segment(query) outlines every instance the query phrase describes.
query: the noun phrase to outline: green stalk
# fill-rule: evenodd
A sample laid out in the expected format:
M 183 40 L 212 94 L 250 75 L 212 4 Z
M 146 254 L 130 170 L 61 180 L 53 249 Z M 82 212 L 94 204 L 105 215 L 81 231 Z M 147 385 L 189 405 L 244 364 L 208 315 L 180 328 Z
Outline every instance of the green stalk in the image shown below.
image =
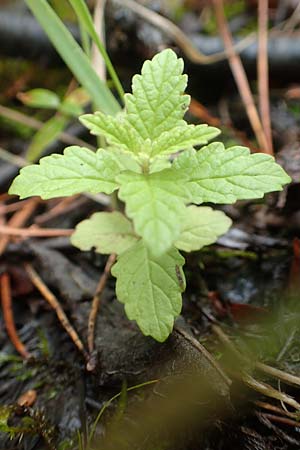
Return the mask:
M 46 0 L 24 0 L 46 33 L 56 49 L 68 67 L 81 84 L 89 93 L 94 102 L 100 110 L 107 114 L 113 115 L 120 111 L 120 106 L 115 98 L 107 87 L 105 83 L 101 81 L 92 66 L 87 56 Z
M 90 13 L 86 4 L 83 0 L 69 0 L 69 1 L 74 9 L 78 18 L 80 22 L 85 28 L 88 33 L 96 45 L 102 56 L 105 62 L 108 71 L 113 81 L 117 91 L 121 99 L 123 99 L 125 94 L 119 79 L 110 59 L 105 47 L 102 42 L 95 29 L 93 21 Z
M 85 53 L 88 57 L 90 60 L 91 52 L 89 38 L 89 36 L 85 29 L 84 25 L 80 22 L 79 21 L 79 26 L 81 39 L 82 47 Z

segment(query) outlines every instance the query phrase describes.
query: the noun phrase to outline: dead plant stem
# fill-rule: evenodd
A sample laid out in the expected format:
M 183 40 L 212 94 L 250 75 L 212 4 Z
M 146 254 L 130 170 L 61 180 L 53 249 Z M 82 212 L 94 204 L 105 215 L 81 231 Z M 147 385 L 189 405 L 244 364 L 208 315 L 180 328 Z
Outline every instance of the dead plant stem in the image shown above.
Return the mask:
M 88 360 L 88 355 L 81 340 L 79 336 L 67 317 L 55 295 L 51 292 L 33 267 L 30 263 L 25 263 L 25 269 L 29 276 L 33 284 L 41 294 L 55 312 L 61 324 L 72 340 L 80 352 L 82 353 L 86 360 Z
M 300 414 L 287 411 L 281 408 L 269 403 L 257 400 L 253 401 L 253 403 L 257 406 L 268 411 L 274 412 L 278 414 L 285 415 L 290 418 L 297 420 L 299 419 L 299 415 Z
M 215 8 L 216 16 L 220 32 L 222 36 L 227 54 L 229 63 L 241 97 L 254 133 L 261 150 L 266 153 L 270 153 L 267 140 L 259 117 L 244 68 L 242 64 L 241 60 L 234 47 L 232 36 L 228 26 L 224 11 L 223 0 L 212 0 Z
M 300 379 L 299 377 L 285 372 L 281 370 L 259 362 L 255 362 L 255 368 L 268 375 L 278 379 L 285 383 L 297 386 L 300 386 Z
M 101 297 L 109 276 L 110 274 L 111 268 L 114 263 L 116 259 L 116 255 L 112 253 L 109 257 L 107 261 L 103 272 L 101 276 L 94 296 L 92 302 L 92 304 L 88 320 L 88 334 L 87 338 L 88 342 L 88 348 L 91 355 L 94 350 L 95 327 L 97 315 L 99 309 Z M 91 367 L 88 368 L 91 370 Z
M 94 23 L 95 29 L 104 46 L 105 44 L 105 37 L 104 16 L 104 12 L 106 0 L 96 0 L 95 4 L 94 13 Z M 93 66 L 96 72 L 99 76 L 102 81 L 106 81 L 106 68 L 104 59 L 100 53 L 98 48 L 95 43 L 93 43 L 92 50 L 92 56 Z
M 204 355 L 204 356 L 219 374 L 228 386 L 229 386 L 233 383 L 232 382 L 229 377 L 228 377 L 215 359 L 207 350 L 201 343 L 183 329 L 175 325 L 174 330 L 179 334 L 187 341 L 197 350 Z
M 18 228 L 8 225 L 0 225 L 0 234 L 5 234 L 9 241 L 9 236 L 25 237 L 52 237 L 69 236 L 73 233 L 74 229 L 50 229 L 44 228 L 46 229 L 32 228 Z M 2 249 L 0 240 L 0 254 Z M 24 206 L 23 210 L 26 207 Z
M 52 208 L 45 212 L 35 217 L 34 223 L 40 226 L 62 215 L 64 215 L 75 209 L 79 208 L 86 202 L 86 198 L 83 196 L 75 195 L 71 197 L 67 197 L 55 204 Z
M 259 0 L 258 5 L 258 56 L 257 63 L 258 83 L 259 105 L 260 115 L 262 124 L 268 144 L 268 153 L 273 154 L 273 148 L 271 126 L 270 110 L 269 91 L 269 75 L 268 52 L 268 0 Z
M 4 231 L 6 229 L 13 229 L 17 232 L 21 226 L 25 224 L 34 211 L 39 201 L 36 197 L 28 201 L 20 210 L 16 211 L 9 221 L 7 225 L 0 224 L 0 233 L 5 234 L 0 237 L 0 255 L 3 254 L 10 240 L 10 236 L 14 234 L 9 234 Z
M 288 395 L 284 393 L 279 391 L 271 386 L 267 384 L 257 380 L 247 373 L 243 372 L 239 372 L 236 376 L 244 382 L 247 386 L 256 391 L 268 397 L 275 399 L 284 403 L 292 407 L 298 411 L 300 411 L 300 405 L 295 399 Z
M 20 123 L 29 127 L 30 128 L 37 130 L 41 129 L 44 124 L 40 121 L 14 110 L 0 105 L 0 115 L 5 117 L 13 121 Z M 71 145 L 76 145 L 85 147 L 94 150 L 95 148 L 86 142 L 65 132 L 61 132 L 59 135 L 59 139 L 66 144 Z
M 253 367 L 258 370 L 266 374 L 284 382 L 293 385 L 300 386 L 300 378 L 294 375 L 286 373 L 279 369 L 274 368 L 265 364 L 258 362 L 254 362 Z M 224 331 L 216 324 L 212 324 L 211 328 L 213 332 L 217 335 L 221 342 L 223 342 L 232 353 L 239 361 L 247 363 L 247 358 L 242 355 L 234 345 Z M 262 385 L 264 384 L 254 380 L 250 375 L 246 374 L 243 379 L 244 381 L 248 379 L 254 386 L 254 382 Z M 274 389 L 278 394 L 278 395 L 282 393 Z M 262 390 L 266 388 L 263 386 Z M 272 398 L 277 398 L 276 396 Z M 266 386 L 269 388 L 269 386 L 265 385 Z
M 211 64 L 226 59 L 226 52 L 220 52 L 213 55 L 206 55 L 202 53 L 195 47 L 193 43 L 185 34 L 182 30 L 171 21 L 152 10 L 133 0 L 122 0 L 122 5 L 126 7 L 145 20 L 162 31 L 173 40 L 191 61 L 196 64 Z M 251 34 L 234 46 L 235 52 L 240 52 L 254 42 L 255 38 L 255 34 Z
M 6 272 L 1 275 L 0 281 L 1 285 L 1 299 L 3 315 L 5 326 L 9 337 L 13 345 L 19 354 L 25 359 L 29 359 L 31 356 L 24 345 L 21 341 L 18 335 L 15 324 L 12 306 L 11 286 L 9 274 Z
M 299 421 L 294 420 L 272 414 L 266 413 L 261 413 L 261 416 L 271 421 L 271 422 L 275 422 L 286 425 L 299 428 Z

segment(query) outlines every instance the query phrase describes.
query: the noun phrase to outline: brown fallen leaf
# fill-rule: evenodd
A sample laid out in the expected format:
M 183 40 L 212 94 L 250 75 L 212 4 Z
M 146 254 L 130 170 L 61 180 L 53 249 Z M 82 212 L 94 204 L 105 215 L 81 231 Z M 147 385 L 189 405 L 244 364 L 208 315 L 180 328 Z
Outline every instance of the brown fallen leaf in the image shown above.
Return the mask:
M 32 389 L 27 391 L 18 398 L 17 403 L 19 406 L 24 407 L 31 407 L 35 402 L 37 398 L 37 391 Z

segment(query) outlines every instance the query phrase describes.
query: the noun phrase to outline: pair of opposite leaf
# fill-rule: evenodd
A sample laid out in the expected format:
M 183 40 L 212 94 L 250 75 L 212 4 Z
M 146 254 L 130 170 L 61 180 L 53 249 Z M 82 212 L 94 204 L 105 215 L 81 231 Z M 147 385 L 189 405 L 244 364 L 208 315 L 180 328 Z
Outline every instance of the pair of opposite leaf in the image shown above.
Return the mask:
M 111 272 L 117 278 L 116 293 L 119 300 L 124 303 L 128 319 L 136 321 L 142 332 L 164 342 L 172 330 L 174 318 L 180 314 L 182 303 L 181 294 L 185 288 L 183 269 L 184 259 L 178 250 L 190 252 L 212 243 L 230 227 L 231 221 L 224 213 L 196 205 L 206 202 L 217 203 L 232 203 L 239 199 L 261 198 L 265 193 L 282 189 L 283 185 L 289 182 L 290 178 L 271 156 L 263 154 L 251 154 L 247 148 L 238 146 L 225 149 L 222 143 L 215 142 L 197 151 L 194 146 L 203 145 L 220 133 L 218 129 L 204 125 L 188 125 L 183 119 L 191 98 L 184 93 L 188 78 L 183 73 L 183 61 L 169 48 L 158 54 L 151 60 L 144 63 L 141 75 L 133 76 L 132 93 L 125 96 L 125 111 L 113 117 L 99 112 L 82 116 L 81 121 L 93 134 L 106 137 L 108 145 L 106 149 L 100 149 L 95 153 L 85 148 L 71 147 L 66 149 L 63 155 L 53 155 L 41 159 L 40 164 L 24 167 L 10 188 L 10 194 L 18 194 L 21 198 L 36 195 L 46 199 L 85 192 L 110 194 L 118 189 L 118 198 L 125 203 L 126 216 L 119 212 L 100 212 L 79 224 L 71 240 L 76 247 L 86 251 L 94 247 L 102 254 L 117 253 L 118 259 Z

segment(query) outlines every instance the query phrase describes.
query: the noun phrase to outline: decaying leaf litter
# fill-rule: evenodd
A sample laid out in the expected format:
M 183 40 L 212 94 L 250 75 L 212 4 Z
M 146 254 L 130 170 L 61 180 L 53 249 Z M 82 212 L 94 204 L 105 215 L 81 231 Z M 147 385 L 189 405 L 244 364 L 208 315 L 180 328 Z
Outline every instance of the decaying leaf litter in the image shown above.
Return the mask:
M 184 312 L 185 322 L 192 328 L 188 331 L 190 337 L 191 331 L 202 336 L 201 343 L 207 341 L 207 346 L 214 357 L 220 353 L 220 348 L 216 347 L 216 342 L 208 336 L 204 341 L 204 337 L 214 320 L 226 317 L 230 321 L 241 326 L 243 316 L 255 317 L 254 323 L 246 329 L 242 347 L 242 351 L 256 343 L 254 355 L 258 353 L 257 346 L 262 359 L 276 363 L 275 353 L 279 345 L 284 353 L 294 349 L 291 329 L 296 334 L 295 325 L 296 312 L 292 296 L 284 301 L 285 307 L 277 311 L 278 316 L 277 321 L 269 314 L 269 309 L 276 304 L 278 293 L 284 291 L 288 274 L 290 279 L 295 280 L 289 282 L 291 286 L 297 278 L 297 259 L 296 242 L 294 253 L 292 269 L 289 268 L 293 253 L 289 248 L 286 241 L 291 242 L 291 234 L 282 231 L 281 227 L 285 217 L 289 218 L 288 209 L 292 210 L 291 214 L 298 212 L 293 202 L 294 192 L 289 190 L 286 200 L 273 196 L 268 198 L 265 204 L 257 205 L 246 202 L 237 208 L 231 208 L 231 215 L 235 220 L 235 226 L 227 239 L 236 250 L 230 250 L 221 247 L 207 248 L 201 258 L 192 255 L 188 262 L 189 271 L 188 280 L 191 285 L 184 301 Z M 134 329 L 128 328 L 128 322 L 123 314 L 122 307 L 118 308 L 116 302 L 112 300 L 113 294 L 113 282 L 109 280 L 107 287 L 103 294 L 98 317 L 98 321 L 103 321 L 98 324 L 95 344 L 95 348 L 102 352 L 102 357 L 95 355 L 91 365 L 93 367 L 98 366 L 96 371 L 97 375 L 87 376 L 83 369 L 86 364 L 75 351 L 70 364 L 70 371 L 65 378 L 70 382 L 71 372 L 77 379 L 75 365 L 79 365 L 77 373 L 83 374 L 83 385 L 87 385 L 92 393 L 88 398 L 89 414 L 93 407 L 95 412 L 100 410 L 105 395 L 95 397 L 94 390 L 96 385 L 111 389 L 111 397 L 117 391 L 122 391 L 121 397 L 123 402 L 119 402 L 119 419 L 123 416 L 126 424 L 127 417 L 135 417 L 135 404 L 131 411 L 128 404 L 126 417 L 126 408 L 124 407 L 126 386 L 122 389 L 122 380 L 127 379 L 127 386 L 149 381 L 152 375 L 153 383 L 157 378 L 157 373 L 161 373 L 164 360 L 167 378 L 164 378 L 164 386 L 172 370 L 168 365 L 168 361 L 172 353 L 170 347 L 156 346 L 153 342 L 141 337 Z M 5 256 L 5 262 L 8 256 L 10 265 L 14 266 L 16 261 L 32 262 L 44 282 L 57 297 L 63 300 L 62 307 L 66 308 L 72 324 L 81 337 L 86 335 L 87 318 L 91 299 L 95 293 L 97 284 L 99 280 L 100 271 L 97 267 L 104 267 L 106 261 L 97 259 L 97 255 L 79 255 L 71 249 L 66 238 L 46 238 L 41 246 L 41 240 L 34 240 L 34 227 L 31 231 L 32 238 L 21 241 L 16 241 L 8 245 Z M 223 428 L 223 436 L 217 420 L 213 420 L 210 425 L 219 429 L 218 433 L 205 432 L 201 437 L 190 430 L 189 434 L 181 433 L 182 440 L 180 448 L 193 448 L 193 442 L 201 440 L 203 446 L 209 445 L 219 438 L 225 449 L 227 444 L 224 435 L 224 430 L 231 430 L 232 439 L 238 440 L 239 445 L 246 447 L 251 442 L 256 442 L 258 446 L 263 442 L 267 442 L 265 435 L 271 434 L 273 441 L 278 439 L 284 442 L 289 438 L 289 445 L 295 445 L 296 438 L 289 436 L 281 429 L 273 425 L 278 423 L 271 413 L 264 410 L 258 410 L 252 418 L 248 418 L 246 429 L 235 423 L 231 411 L 226 409 L 224 416 L 229 415 L 228 422 Z M 224 365 L 219 374 L 222 380 L 214 385 L 219 387 L 218 394 L 224 401 L 226 389 L 228 375 L 234 380 L 241 379 L 253 389 L 266 395 L 272 395 L 296 407 L 292 400 L 280 396 L 280 389 L 276 395 L 271 388 L 263 390 L 262 382 L 271 380 L 262 376 L 255 377 L 255 382 L 249 377 L 253 375 L 251 366 L 247 361 L 245 370 L 248 374 L 241 377 L 238 373 L 234 374 L 229 372 L 226 376 L 222 377 L 226 363 L 226 352 L 222 351 L 220 356 Z M 69 214 L 59 214 L 50 219 L 48 230 L 58 226 L 61 229 L 72 229 L 81 220 L 86 218 L 89 213 L 99 210 L 99 205 L 94 201 L 104 201 L 96 198 L 84 198 L 85 209 L 76 210 Z M 33 305 L 31 305 L 30 310 L 34 317 L 38 317 L 45 307 L 45 303 L 33 299 L 38 297 L 37 291 L 33 291 L 32 283 L 24 280 L 23 269 L 16 274 L 13 267 L 8 267 L 13 272 L 8 276 L 14 279 L 12 286 L 19 285 L 20 295 L 32 296 Z M 189 351 L 196 348 L 185 337 L 183 331 L 186 325 L 182 322 L 178 324 L 178 331 L 175 331 L 174 340 L 171 346 L 178 358 L 178 366 L 175 365 L 175 373 L 180 374 L 183 370 L 181 366 L 184 362 L 192 369 L 188 361 L 196 357 L 189 357 L 182 348 L 188 345 Z M 264 351 L 260 335 L 266 336 L 264 341 L 268 342 L 268 330 L 275 326 L 283 316 L 287 319 L 286 324 L 284 332 L 278 334 L 278 342 L 274 343 L 270 337 L 270 345 L 265 344 L 266 350 Z M 33 353 L 38 348 L 42 348 L 41 355 L 48 354 L 47 359 L 51 353 L 49 336 L 45 339 L 34 330 L 32 338 L 42 342 L 38 345 L 31 343 Z M 73 389 L 76 400 L 81 399 L 77 408 L 71 408 L 74 415 L 76 410 L 86 412 L 85 395 L 78 396 L 78 392 L 83 392 L 83 386 L 76 385 Z M 172 433 L 169 428 L 167 436 L 163 438 L 157 433 L 160 445 L 166 447 L 170 445 Z M 54 265 L 49 265 L 50 254 L 54 259 L 61 257 L 63 270 L 54 270 Z M 246 299 L 255 305 L 257 298 L 261 297 L 261 292 L 263 292 L 264 303 L 253 307 L 245 305 L 241 305 Z M 193 418 L 198 417 L 200 423 L 200 411 L 195 412 L 192 406 L 187 402 Z M 153 447 L 145 431 L 150 424 L 144 423 L 144 435 L 149 448 Z M 39 444 L 32 443 L 39 446 L 43 440 L 47 442 L 42 435 L 36 432 L 32 439 L 36 440 L 40 439 Z M 60 347 L 53 344 L 55 357 L 59 361 L 65 358 L 57 353 Z M 153 389 L 154 400 L 162 394 L 162 387 Z M 278 208 L 273 207 L 280 200 L 286 210 L 286 215 L 284 208 L 278 215 Z M 49 310 L 49 317 L 53 317 L 53 324 L 60 333 L 61 329 L 57 323 L 54 315 Z M 48 208 L 40 202 L 37 207 L 40 214 Z M 140 439 L 133 431 L 128 435 L 128 440 Z M 172 389 L 172 384 L 167 384 L 167 389 L 172 393 L 166 396 L 175 399 Z M 208 358 L 203 361 L 200 353 L 202 363 L 207 367 L 207 360 L 210 368 L 213 362 Z M 80 439 L 84 443 L 85 439 L 84 434 L 73 444 L 77 449 Z M 20 225 L 14 225 L 25 229 L 26 222 L 22 222 L 22 214 L 19 220 Z M 69 346 L 69 341 L 65 334 L 61 331 L 61 337 Z M 225 330 L 229 336 L 234 335 L 232 327 Z M 260 431 L 260 425 L 253 425 L 256 421 L 263 424 L 264 431 Z M 59 200 L 48 207 L 57 207 L 59 213 Z M 111 428 L 114 437 L 116 436 L 115 427 L 112 420 Z M 189 396 L 189 391 L 185 386 L 184 390 L 186 400 Z M 293 367 L 288 364 L 284 369 L 289 373 Z M 224 408 L 217 402 L 218 406 L 216 410 L 220 413 Z M 270 324 L 263 327 L 259 329 L 260 321 Z M 282 395 L 295 392 L 282 389 Z M 109 323 L 111 327 L 110 333 L 104 331 Z M 37 396 L 37 401 L 44 405 L 42 397 Z M 233 278 L 237 271 L 243 275 L 237 278 Z M 291 348 L 284 348 L 290 338 Z M 45 373 L 51 372 L 47 363 Z M 120 430 L 123 430 L 122 422 L 118 422 Z M 220 290 L 214 296 L 210 295 L 217 289 Z M 14 308 L 25 306 L 14 303 Z M 76 419 L 67 421 L 76 425 Z M 123 326 L 124 332 L 117 337 Z M 21 318 L 26 315 L 21 309 Z M 152 403 L 150 397 L 149 402 L 150 412 Z M 87 421 L 92 422 L 92 417 L 87 417 Z M 196 393 L 191 392 L 191 396 L 193 399 Z M 267 239 L 261 241 L 265 233 Z M 235 344 L 241 345 L 239 338 Z M 128 402 L 133 401 L 128 394 Z M 244 234 L 238 233 L 240 227 Z M 34 383 L 27 374 L 29 382 Z M 112 346 L 107 349 L 108 341 Z M 296 416 L 289 420 L 298 420 Z M 70 349 L 63 354 L 70 354 Z M 269 229 L 265 231 L 267 222 Z M 215 302 L 208 300 L 213 297 Z M 200 274 L 195 279 L 195 273 Z M 53 396 L 52 401 L 56 398 L 53 392 Z M 47 228 L 44 233 L 47 237 Z M 73 282 L 73 291 L 70 290 Z M 189 422 L 192 426 L 192 417 Z M 73 297 L 77 299 L 74 304 Z M 292 361 L 296 360 L 294 354 Z M 244 366 L 241 361 L 240 368 Z M 268 218 L 268 223 L 263 217 Z M 273 242 L 269 243 L 272 236 Z M 225 272 L 229 277 L 224 277 Z M 286 219 L 286 225 L 290 221 Z M 62 273 L 68 277 L 62 277 Z M 230 278 L 234 280 L 230 284 Z M 22 318 L 22 324 L 26 320 Z M 45 333 L 46 327 L 42 327 Z M 126 346 L 128 353 L 124 351 Z M 146 359 L 147 364 L 143 368 Z M 119 358 L 119 364 L 115 365 Z M 145 395 L 139 391 L 139 395 Z M 166 413 L 166 425 L 168 416 Z M 73 433 L 69 430 L 69 436 Z M 215 271 L 219 272 L 217 277 Z M 90 278 L 88 283 L 86 277 Z M 42 371 L 35 369 L 38 373 Z M 211 403 L 214 397 L 212 394 Z M 269 402 L 264 402 L 270 406 Z M 52 445 L 49 441 L 47 445 Z M 16 396 L 15 389 L 13 393 Z M 111 445 L 108 443 L 102 445 Z M 216 437 L 219 432 L 220 436 Z M 234 236 L 238 236 L 237 240 Z M 283 293 L 280 297 L 284 297 Z M 149 369 L 153 369 L 153 373 Z

